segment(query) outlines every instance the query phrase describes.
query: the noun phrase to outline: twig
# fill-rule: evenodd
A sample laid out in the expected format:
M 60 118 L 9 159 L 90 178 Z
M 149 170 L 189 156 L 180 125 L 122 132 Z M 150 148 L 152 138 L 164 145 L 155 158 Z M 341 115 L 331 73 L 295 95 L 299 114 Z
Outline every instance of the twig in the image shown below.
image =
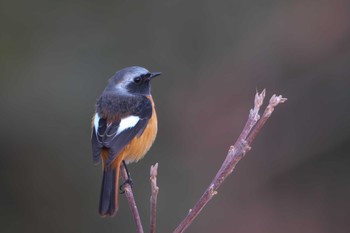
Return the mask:
M 265 97 L 265 89 L 260 94 L 256 93 L 254 104 L 254 108 L 250 110 L 250 113 L 246 124 L 241 134 L 238 139 L 233 146 L 231 146 L 225 159 L 221 167 L 213 180 L 202 196 L 188 214 L 174 231 L 174 233 L 180 233 L 184 232 L 187 228 L 194 220 L 199 214 L 206 204 L 217 194 L 217 190 L 223 182 L 232 172 L 236 165 L 244 156 L 251 148 L 250 146 L 252 142 L 255 138 L 258 133 L 267 120 L 271 115 L 274 109 L 277 105 L 286 101 L 287 99 L 280 96 L 273 95 L 271 99 L 269 104 L 266 109 L 261 120 L 260 121 L 259 110 Z M 255 124 L 257 126 L 254 128 Z
M 151 166 L 150 171 L 150 176 L 151 190 L 150 205 L 151 209 L 150 220 L 150 231 L 151 233 L 155 233 L 156 231 L 156 219 L 157 201 L 157 196 L 159 191 L 159 187 L 157 185 L 157 175 L 158 163 L 155 163 L 157 164 Z
M 137 232 L 139 233 L 143 233 L 144 232 L 143 229 L 139 213 L 136 204 L 133 193 L 132 189 L 129 183 L 126 183 L 124 187 L 125 195 L 128 201 L 133 217 L 137 228 Z M 124 166 L 121 166 L 121 174 L 122 178 L 124 181 L 128 179 L 127 173 L 126 172 Z

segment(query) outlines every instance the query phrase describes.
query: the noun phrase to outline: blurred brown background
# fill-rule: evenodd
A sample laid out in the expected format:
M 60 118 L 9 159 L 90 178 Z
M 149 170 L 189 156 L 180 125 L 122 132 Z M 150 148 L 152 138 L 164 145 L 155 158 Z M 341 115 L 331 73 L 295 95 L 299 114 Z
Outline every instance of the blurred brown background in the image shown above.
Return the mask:
M 159 162 L 159 181 L 158 232 L 171 232 L 201 195 L 221 164 L 228 149 L 242 130 L 256 90 L 267 88 L 268 98 L 274 93 L 288 97 L 288 102 L 279 107 L 253 144 L 253 149 L 238 165 L 233 175 L 228 178 L 217 194 L 187 232 L 234 232 L 239 233 L 270 232 L 350 232 L 349 214 L 350 208 L 350 156 L 349 90 L 350 81 L 350 1 L 340 0 L 273 1 L 141 1 L 20 1 L 0 0 L 0 104 L 1 108 L 0 173 L 0 232 L 132 232 L 136 231 L 125 197 L 120 198 L 120 210 L 114 219 L 101 219 L 97 213 L 102 168 L 92 166 L 90 139 L 90 122 L 96 100 L 115 71 L 130 65 L 141 65 L 152 71 L 162 71 L 163 75 L 153 83 L 153 95 L 157 105 L 159 121 L 159 133 L 155 144 L 144 160 L 130 166 L 135 185 L 134 190 L 146 233 L 148 231 L 150 187 L 148 177 L 150 165 Z

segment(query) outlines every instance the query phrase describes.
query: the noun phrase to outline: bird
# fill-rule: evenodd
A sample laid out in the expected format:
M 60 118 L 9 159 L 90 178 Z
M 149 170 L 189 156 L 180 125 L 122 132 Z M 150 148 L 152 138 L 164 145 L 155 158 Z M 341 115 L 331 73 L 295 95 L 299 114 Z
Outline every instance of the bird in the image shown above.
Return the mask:
M 151 93 L 151 81 L 162 73 L 158 72 L 150 72 L 145 68 L 137 66 L 131 66 L 118 71 L 110 78 L 108 83 L 101 95 L 97 100 L 95 108 L 95 112 L 92 118 L 92 129 L 91 138 L 93 163 L 98 164 L 102 162 L 103 174 L 102 184 L 99 203 L 99 214 L 103 217 L 108 216 L 113 217 L 118 209 L 118 198 L 119 176 L 121 165 L 136 162 L 145 156 L 155 140 L 157 134 L 158 126 L 157 116 L 153 99 Z

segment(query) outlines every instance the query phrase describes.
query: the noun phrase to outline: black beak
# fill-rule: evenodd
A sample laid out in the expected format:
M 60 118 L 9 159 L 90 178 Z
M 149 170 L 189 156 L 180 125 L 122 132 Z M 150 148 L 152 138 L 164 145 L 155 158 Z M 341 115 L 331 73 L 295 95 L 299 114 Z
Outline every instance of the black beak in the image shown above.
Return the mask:
M 160 73 L 162 72 L 152 72 L 149 78 L 150 79 L 152 79 L 162 74 Z

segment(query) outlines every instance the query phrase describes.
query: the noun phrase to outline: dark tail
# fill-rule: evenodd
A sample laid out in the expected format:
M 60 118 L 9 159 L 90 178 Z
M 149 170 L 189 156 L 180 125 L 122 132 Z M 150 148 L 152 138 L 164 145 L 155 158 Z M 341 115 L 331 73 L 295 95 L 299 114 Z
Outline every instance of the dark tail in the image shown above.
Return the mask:
M 103 175 L 102 185 L 101 190 L 99 208 L 99 214 L 102 216 L 113 216 L 117 210 L 118 208 L 118 190 L 116 190 L 116 186 L 118 186 L 119 174 L 119 169 L 113 168 L 110 166 L 104 168 Z

